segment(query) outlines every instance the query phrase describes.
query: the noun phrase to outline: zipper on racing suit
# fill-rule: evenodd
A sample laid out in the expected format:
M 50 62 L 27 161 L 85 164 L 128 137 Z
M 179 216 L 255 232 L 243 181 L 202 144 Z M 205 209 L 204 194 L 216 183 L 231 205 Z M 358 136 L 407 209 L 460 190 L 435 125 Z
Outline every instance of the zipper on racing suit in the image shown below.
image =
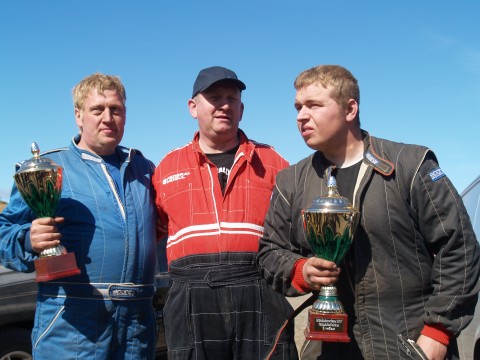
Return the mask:
M 127 219 L 126 218 L 125 209 L 123 204 L 118 193 L 117 187 L 116 186 L 112 178 L 112 177 L 108 171 L 106 166 L 103 162 L 101 165 L 102 170 L 104 173 L 111 189 L 113 192 L 116 200 L 119 206 L 119 208 L 121 212 L 123 220 Z

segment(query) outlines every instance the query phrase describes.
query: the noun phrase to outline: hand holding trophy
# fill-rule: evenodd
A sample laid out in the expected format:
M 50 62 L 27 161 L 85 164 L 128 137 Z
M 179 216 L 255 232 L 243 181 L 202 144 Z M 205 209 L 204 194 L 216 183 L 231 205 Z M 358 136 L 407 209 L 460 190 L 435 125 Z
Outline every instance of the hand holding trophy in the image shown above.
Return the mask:
M 327 169 L 328 197 L 318 197 L 313 200 L 311 207 L 303 210 L 302 215 L 306 237 L 315 255 L 320 258 L 334 262 L 339 265 L 351 245 L 353 238 L 352 227 L 359 212 L 348 203 L 348 199 L 339 195 L 335 177 L 331 175 L 331 169 Z M 347 333 L 348 317 L 344 311 L 341 302 L 337 300 L 337 290 L 334 285 L 322 286 L 318 298 L 309 310 L 308 323 L 305 333 L 306 339 L 311 340 L 349 342 L 350 338 Z
M 36 142 L 31 144 L 31 151 L 34 157 L 30 160 L 24 161 L 14 176 L 15 182 L 20 194 L 26 203 L 38 217 L 53 217 L 60 199 L 62 184 L 62 168 L 56 164 L 51 159 L 39 157 L 40 150 Z M 52 248 L 44 250 L 40 253 L 39 259 L 35 260 L 36 278 L 37 282 L 47 281 L 67 276 L 75 275 L 81 273 L 77 267 L 74 253 L 68 253 L 62 245 Z

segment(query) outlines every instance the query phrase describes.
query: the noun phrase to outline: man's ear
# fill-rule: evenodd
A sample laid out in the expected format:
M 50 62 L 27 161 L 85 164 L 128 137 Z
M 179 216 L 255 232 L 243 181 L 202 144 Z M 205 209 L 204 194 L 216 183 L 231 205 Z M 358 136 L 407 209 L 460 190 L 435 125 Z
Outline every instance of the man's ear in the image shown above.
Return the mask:
M 244 108 L 244 104 L 242 101 L 241 106 L 241 110 L 240 117 L 239 121 L 241 121 L 243 117 Z
M 196 119 L 197 119 L 197 105 L 196 100 L 192 99 L 189 99 L 188 101 L 188 105 L 189 111 L 192 117 Z
M 76 123 L 78 128 L 81 129 L 82 129 L 83 124 L 82 121 L 82 117 L 81 110 L 76 107 L 75 106 L 74 112 Z
M 346 120 L 349 121 L 356 119 L 358 112 L 358 105 L 357 101 L 353 99 L 349 99 L 347 103 L 346 112 Z

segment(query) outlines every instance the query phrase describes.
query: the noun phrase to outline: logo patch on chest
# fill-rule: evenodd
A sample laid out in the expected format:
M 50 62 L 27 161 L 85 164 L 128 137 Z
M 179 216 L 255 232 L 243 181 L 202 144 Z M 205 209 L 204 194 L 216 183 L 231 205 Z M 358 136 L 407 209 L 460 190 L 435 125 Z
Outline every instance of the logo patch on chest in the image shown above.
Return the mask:
M 178 181 L 184 179 L 189 175 L 190 175 L 190 172 L 181 172 L 183 173 L 178 173 L 167 177 L 163 179 L 162 183 L 164 185 L 174 181 Z

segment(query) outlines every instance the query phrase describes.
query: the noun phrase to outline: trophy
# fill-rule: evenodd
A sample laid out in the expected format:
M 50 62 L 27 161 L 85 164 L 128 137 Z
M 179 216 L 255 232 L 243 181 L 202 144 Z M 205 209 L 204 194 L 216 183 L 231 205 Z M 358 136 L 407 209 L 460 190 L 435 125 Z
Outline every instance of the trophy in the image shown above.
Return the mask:
M 35 214 L 39 217 L 53 217 L 60 199 L 62 184 L 62 168 L 50 159 L 38 156 L 40 151 L 37 143 L 32 143 L 31 148 L 33 159 L 22 162 L 20 167 L 14 175 L 14 179 L 19 192 L 26 203 Z M 77 267 L 74 253 L 67 253 L 65 246 L 60 245 L 53 248 L 46 249 L 41 252 L 38 259 L 34 261 L 36 273 L 36 282 L 43 282 L 67 276 L 75 275 L 81 273 Z
M 353 238 L 352 228 L 359 212 L 350 205 L 347 198 L 340 196 L 338 192 L 335 177 L 331 175 L 331 167 L 327 171 L 328 196 L 314 198 L 311 207 L 302 211 L 303 223 L 307 239 L 314 253 L 318 257 L 334 262 L 339 265 L 352 242 Z M 308 323 L 304 333 L 307 340 L 317 340 L 333 342 L 349 342 L 350 338 L 347 333 L 348 317 L 344 311 L 343 306 L 337 298 L 337 290 L 335 286 L 330 285 L 321 287 L 318 298 L 308 312 Z

